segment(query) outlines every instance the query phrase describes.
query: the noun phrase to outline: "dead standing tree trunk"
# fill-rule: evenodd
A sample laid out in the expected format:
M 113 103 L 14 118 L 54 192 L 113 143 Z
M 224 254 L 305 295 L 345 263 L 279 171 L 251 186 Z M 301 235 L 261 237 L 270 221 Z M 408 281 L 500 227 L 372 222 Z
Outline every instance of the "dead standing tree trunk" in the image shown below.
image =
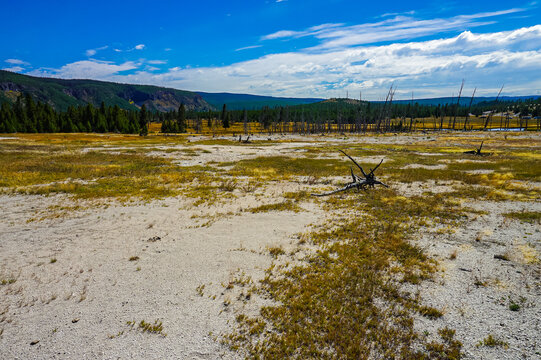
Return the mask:
M 471 108 L 476 91 L 476 89 L 475 87 L 472 96 L 470 100 L 469 106 L 467 111 L 465 120 L 464 121 L 464 125 L 463 130 L 465 131 L 467 128 L 467 121 L 468 121 Z
M 463 78 L 461 86 L 459 91 L 458 98 L 454 111 L 454 116 L 452 126 L 452 130 L 455 130 L 455 126 L 456 122 L 458 109 L 460 105 L 460 100 L 464 84 L 464 80 Z
M 338 150 L 348 157 L 360 170 L 364 177 L 364 180 L 359 176 L 355 175 L 352 168 L 350 166 L 352 181 L 341 188 L 336 190 L 319 194 L 312 193 L 311 196 L 318 196 L 318 197 L 331 195 L 340 192 L 355 188 L 359 190 L 361 189 L 365 190 L 369 187 L 375 187 L 375 185 L 381 185 L 388 188 L 389 186 L 375 179 L 374 171 L 383 163 L 383 158 L 380 162 L 374 169 L 370 169 L 370 173 L 366 174 L 361 166 L 350 156 L 342 150 Z
M 482 130 L 486 130 L 487 128 L 487 127 L 491 121 L 491 120 L 493 113 L 497 110 L 493 110 L 492 112 L 491 110 L 487 117 L 484 125 L 484 129 Z M 503 84 L 497 96 L 495 101 L 495 105 L 497 104 L 499 97 L 504 87 L 504 85 Z

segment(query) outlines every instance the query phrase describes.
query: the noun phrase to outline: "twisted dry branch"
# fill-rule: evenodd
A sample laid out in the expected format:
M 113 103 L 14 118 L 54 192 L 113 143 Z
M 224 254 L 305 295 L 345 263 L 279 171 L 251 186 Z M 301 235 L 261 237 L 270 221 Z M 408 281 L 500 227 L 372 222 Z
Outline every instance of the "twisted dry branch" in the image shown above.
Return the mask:
M 375 187 L 375 185 L 381 185 L 388 188 L 389 186 L 375 179 L 374 171 L 383 163 L 383 158 L 380 162 L 375 168 L 371 169 L 369 173 L 365 173 L 364 169 L 349 155 L 342 150 L 338 150 L 348 157 L 360 170 L 364 177 L 364 179 L 354 174 L 352 167 L 350 167 L 352 179 L 352 181 L 341 188 L 336 190 L 319 194 L 312 193 L 311 195 L 320 197 L 330 195 L 351 189 L 355 188 L 359 190 L 365 190 L 369 187 Z

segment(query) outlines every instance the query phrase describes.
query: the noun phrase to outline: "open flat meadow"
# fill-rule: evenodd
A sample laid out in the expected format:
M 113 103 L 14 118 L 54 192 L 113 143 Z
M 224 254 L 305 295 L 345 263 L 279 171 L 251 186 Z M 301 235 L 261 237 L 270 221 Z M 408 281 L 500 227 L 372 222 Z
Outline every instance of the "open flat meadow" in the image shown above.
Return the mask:
M 189 359 L 291 358 L 426 359 L 541 358 L 541 136 L 533 132 L 442 132 L 373 135 L 257 135 L 244 143 L 231 136 L 141 136 L 106 134 L 17 134 L 0 136 L 0 359 L 184 358 Z M 359 169 L 340 150 L 346 151 L 367 172 L 383 161 L 374 175 L 388 186 L 344 191 L 327 196 L 311 196 L 339 189 L 352 180 L 350 165 L 358 177 Z M 483 141 L 482 155 L 463 153 L 478 148 Z

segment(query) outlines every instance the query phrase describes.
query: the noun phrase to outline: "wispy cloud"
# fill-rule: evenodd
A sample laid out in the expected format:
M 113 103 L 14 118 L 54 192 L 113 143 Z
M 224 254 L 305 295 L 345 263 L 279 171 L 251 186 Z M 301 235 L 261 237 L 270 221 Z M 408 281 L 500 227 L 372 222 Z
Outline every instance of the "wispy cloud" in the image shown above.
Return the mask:
M 28 69 L 25 69 L 31 65 L 27 62 L 20 59 L 17 59 L 11 58 L 9 59 L 5 59 L 4 62 L 8 64 L 9 64 L 9 66 L 2 68 L 2 70 L 19 73 L 23 72 Z
M 385 13 L 379 16 L 376 17 L 380 18 L 391 17 L 407 15 L 414 15 L 416 12 L 413 10 L 405 12 L 397 12 Z
M 31 75 L 42 76 L 51 76 L 72 79 L 99 79 L 103 80 L 107 79 L 111 76 L 116 75 L 120 72 L 137 69 L 142 64 L 129 61 L 119 65 L 108 61 L 88 60 L 84 60 L 65 65 L 58 69 L 50 69 L 46 68 L 42 69 L 37 69 L 28 73 Z
M 25 69 L 23 67 L 17 66 L 14 66 L 10 67 L 2 68 L 2 70 L 13 72 L 19 73 L 24 71 Z
M 312 36 L 321 40 L 319 47 L 273 54 L 225 66 L 189 68 L 171 65 L 166 69 L 156 69 L 161 60 L 143 60 L 120 63 L 91 60 L 74 62 L 57 69 L 38 69 L 33 74 L 69 78 L 87 78 L 128 83 L 151 84 L 182 89 L 215 92 L 234 92 L 281 96 L 329 97 L 362 91 L 367 99 L 379 99 L 392 82 L 398 86 L 397 96 L 407 98 L 413 89 L 418 97 L 447 96 L 456 91 L 462 78 L 466 79 L 466 86 L 478 86 L 478 95 L 495 94 L 503 82 L 507 92 L 517 94 L 531 94 L 541 89 L 541 78 L 531 75 L 538 73 L 541 60 L 541 25 L 490 33 L 475 33 L 469 29 L 491 21 L 496 16 L 517 13 L 522 9 L 509 9 L 497 12 L 457 16 L 446 19 L 416 20 L 409 17 L 397 16 L 373 23 L 348 26 L 341 24 L 323 24 L 300 31 L 278 32 L 266 36 L 263 40 L 292 39 L 304 36 Z M 419 36 L 441 32 L 441 38 L 433 40 L 410 40 Z M 460 29 L 468 27 L 457 35 L 448 35 L 447 31 Z M 395 42 L 406 38 L 409 42 Z M 382 41 L 396 41 L 389 44 Z
M 261 45 L 251 45 L 253 46 L 249 46 L 238 48 L 234 51 L 240 51 L 252 49 L 259 48 L 263 46 Z
M 108 48 L 107 44 L 106 46 L 104 46 L 92 49 L 87 49 L 85 53 L 87 57 L 89 57 L 93 56 L 99 51 L 100 51 L 104 50 Z
M 313 27 L 300 31 L 282 30 L 263 36 L 261 40 L 267 40 L 305 37 L 310 36 L 318 39 L 322 42 L 311 50 L 339 48 L 393 41 L 412 39 L 444 32 L 462 30 L 489 24 L 493 22 L 492 18 L 524 11 L 520 7 L 493 12 L 486 12 L 469 15 L 461 15 L 448 18 L 439 18 L 427 20 L 417 19 L 411 16 L 404 16 L 404 14 L 384 14 L 384 17 L 393 15 L 394 17 L 376 22 L 349 26 L 341 24 L 325 24 Z
M 165 64 L 167 63 L 167 60 L 148 60 L 147 63 L 150 64 L 156 65 Z
M 14 65 L 24 65 L 26 66 L 31 64 L 27 62 L 19 59 L 7 59 L 3 61 L 7 62 L 6 63 Z
M 119 53 L 122 52 L 131 52 L 137 50 L 141 50 L 145 49 L 146 45 L 144 44 L 139 44 L 131 48 L 125 49 L 115 48 L 113 49 L 114 51 Z M 99 50 L 101 49 L 96 49 Z
M 262 37 L 262 40 L 270 40 L 274 39 L 283 38 L 293 37 L 304 34 L 303 32 L 294 31 L 286 30 L 281 30 L 274 33 L 266 35 Z
M 297 38 L 309 36 L 316 36 L 323 33 L 327 30 L 339 27 L 343 25 L 342 23 L 335 24 L 333 23 L 327 23 L 311 27 L 303 31 L 281 30 L 261 37 L 262 40 L 270 40 L 284 38 Z

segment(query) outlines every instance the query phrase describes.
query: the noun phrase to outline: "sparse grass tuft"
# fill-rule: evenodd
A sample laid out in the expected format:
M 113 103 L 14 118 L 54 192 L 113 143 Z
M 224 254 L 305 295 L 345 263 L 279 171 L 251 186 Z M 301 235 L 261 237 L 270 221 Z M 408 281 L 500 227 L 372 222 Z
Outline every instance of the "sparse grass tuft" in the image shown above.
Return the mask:
M 512 302 L 509 304 L 509 308 L 511 311 L 515 311 L 515 312 L 520 310 L 520 305 L 514 302 Z
M 421 315 L 430 319 L 437 319 L 443 316 L 443 313 L 439 310 L 435 308 L 426 306 L 420 306 L 419 308 L 419 312 Z
M 138 324 L 134 321 L 128 321 L 127 324 L 129 326 L 133 329 L 136 324 L 138 325 L 138 329 L 145 333 L 159 334 L 165 337 L 167 336 L 167 334 L 163 332 L 163 325 L 161 321 L 157 320 L 155 320 L 154 324 L 149 323 L 144 320 L 141 320 Z
M 289 211 L 298 212 L 302 209 L 292 201 L 289 200 L 270 204 L 266 204 L 251 208 L 245 210 L 253 213 L 257 213 L 275 211 Z
M 205 286 L 205 284 L 201 284 L 203 285 L 198 286 L 196 289 L 197 294 L 202 297 L 204 295 L 204 291 L 203 293 Z
M 503 347 L 504 349 L 508 349 L 509 345 L 508 343 L 495 337 L 491 334 L 490 333 L 487 337 L 480 341 L 475 345 L 478 347 L 485 346 L 490 347 L 494 347 L 498 346 L 499 347 Z
M 277 258 L 278 256 L 286 254 L 285 253 L 285 251 L 280 247 L 272 247 L 268 248 L 269 253 L 273 258 Z
M 16 279 L 12 278 L 8 278 L 10 279 L 1 279 L 0 281 L 0 285 L 7 285 L 12 284 L 16 282 Z

